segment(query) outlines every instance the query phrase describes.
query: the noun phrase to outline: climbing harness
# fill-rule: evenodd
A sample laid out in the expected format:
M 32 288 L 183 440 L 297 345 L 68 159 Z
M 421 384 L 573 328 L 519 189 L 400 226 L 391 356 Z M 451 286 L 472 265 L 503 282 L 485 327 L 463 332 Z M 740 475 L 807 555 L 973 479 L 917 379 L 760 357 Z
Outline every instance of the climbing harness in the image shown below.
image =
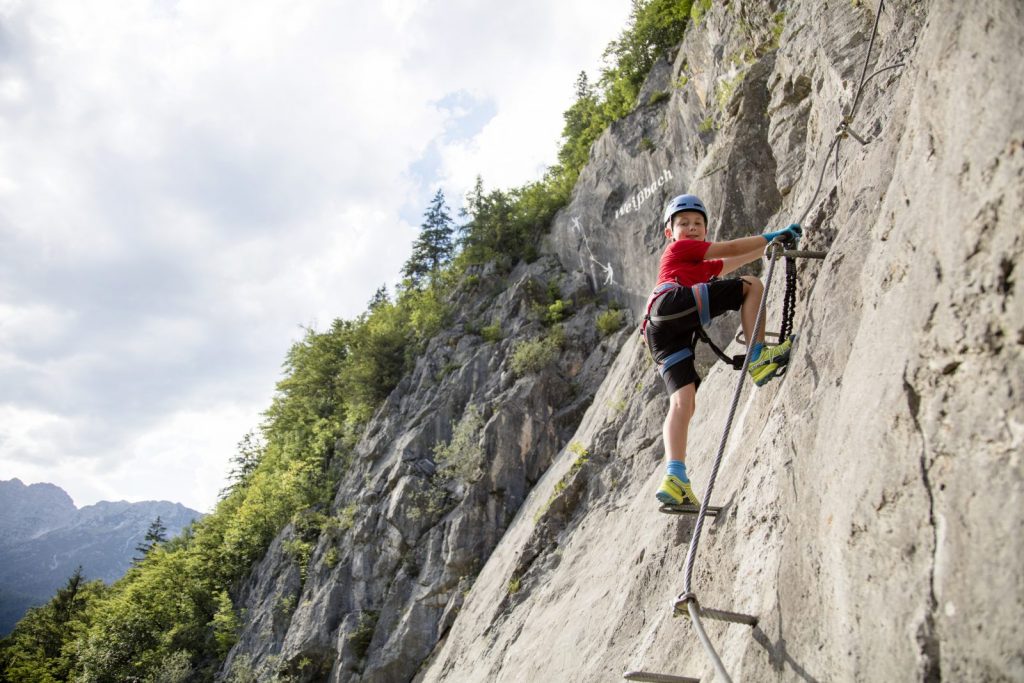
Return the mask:
M 756 627 L 757 616 L 711 609 L 701 606 L 692 587 L 693 570 L 705 519 L 713 507 L 709 505 L 746 377 L 743 371 L 738 379 L 704 497 L 698 513 L 685 562 L 683 591 L 673 603 L 674 613 L 678 615 L 685 610 L 689 615 L 700 640 L 719 677 L 727 683 L 731 683 L 731 678 L 703 627 L 701 617 Z M 841 140 L 849 136 L 863 144 L 869 142 L 850 127 L 859 105 L 865 84 L 872 78 L 887 70 L 903 66 L 903 62 L 884 67 L 866 76 L 884 2 L 880 0 L 862 70 L 860 83 L 850 111 L 843 116 L 826 154 L 817 186 L 798 223 L 802 225 L 818 198 L 831 154 L 836 151 L 836 171 L 838 175 L 838 157 Z M 776 264 L 781 255 L 786 257 L 786 272 L 787 290 L 784 296 L 783 313 L 784 320 L 779 335 L 787 335 L 791 332 L 795 298 L 795 257 L 824 258 L 820 252 L 805 252 L 787 251 L 784 244 L 777 240 L 767 246 L 769 262 L 764 288 L 753 329 L 759 329 L 764 321 L 767 301 Z M 669 683 L 689 683 L 697 679 L 644 672 L 631 672 L 624 676 L 629 680 Z M 753 340 L 747 340 L 747 345 L 742 367 L 745 371 L 751 360 Z
M 660 298 L 671 291 L 686 288 L 677 282 L 665 282 L 655 288 L 648 299 L 645 316 L 641 325 L 640 334 L 653 356 L 653 350 L 647 332 L 648 323 L 660 323 L 681 319 L 684 331 L 693 331 L 698 339 L 709 345 L 719 358 L 737 370 L 741 368 L 743 357 L 739 355 L 730 357 L 711 340 L 704 328 L 711 320 L 708 283 L 700 283 L 689 288 L 695 305 L 680 312 L 664 315 L 652 315 L 652 310 Z M 684 360 L 694 357 L 695 350 L 691 347 L 685 347 L 665 358 L 656 368 L 663 377 L 672 366 Z

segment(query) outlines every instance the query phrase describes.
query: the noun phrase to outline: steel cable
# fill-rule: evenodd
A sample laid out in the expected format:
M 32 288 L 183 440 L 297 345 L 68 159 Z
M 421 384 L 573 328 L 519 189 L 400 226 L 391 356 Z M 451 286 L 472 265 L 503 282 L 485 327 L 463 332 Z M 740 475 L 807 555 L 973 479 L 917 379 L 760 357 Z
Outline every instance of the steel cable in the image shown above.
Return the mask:
M 683 594 L 676 602 L 685 599 L 689 614 L 702 644 L 719 675 L 727 683 L 731 683 L 731 678 L 703 627 L 700 616 L 700 608 L 692 588 L 692 577 L 696 555 L 709 505 L 744 385 L 755 341 L 756 334 L 751 334 L 747 342 L 746 352 L 727 417 L 725 426 L 696 521 L 685 561 Z M 880 0 L 862 70 L 861 79 L 849 114 L 844 117 L 840 129 L 851 122 L 859 105 L 864 86 L 868 79 L 867 72 L 884 2 Z M 777 259 L 783 249 L 782 242 L 772 242 L 767 248 L 770 258 L 763 291 L 753 330 L 760 329 L 765 317 L 766 306 Z M 837 148 L 842 138 L 841 132 L 837 132 L 826 153 L 816 189 L 798 222 L 802 225 L 820 193 L 829 158 L 833 150 Z M 795 278 L 795 271 L 787 267 L 787 280 Z M 903 65 L 898 64 L 875 71 L 871 78 L 885 70 Z M 790 310 L 790 325 L 792 315 Z

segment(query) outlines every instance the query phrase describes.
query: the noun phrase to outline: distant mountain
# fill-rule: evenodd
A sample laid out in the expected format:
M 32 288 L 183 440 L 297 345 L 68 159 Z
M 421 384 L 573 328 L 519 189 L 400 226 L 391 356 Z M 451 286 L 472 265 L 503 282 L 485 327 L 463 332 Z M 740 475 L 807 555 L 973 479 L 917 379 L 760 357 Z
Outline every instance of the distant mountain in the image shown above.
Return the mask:
M 30 607 L 47 602 L 80 564 L 87 579 L 101 579 L 109 583 L 121 577 L 129 567 L 152 522 L 159 516 L 169 540 L 202 514 L 180 504 L 163 501 L 148 501 L 136 503 L 104 501 L 78 509 L 64 490 L 52 484 L 40 483 L 27 486 L 17 479 L 0 482 L 0 635 L 7 634 Z
M 35 537 L 46 532 L 66 525 L 75 515 L 77 509 L 70 496 L 58 486 L 47 483 L 39 483 L 26 486 L 18 479 L 7 481 L 0 481 L 0 546 L 11 543 L 18 543 Z

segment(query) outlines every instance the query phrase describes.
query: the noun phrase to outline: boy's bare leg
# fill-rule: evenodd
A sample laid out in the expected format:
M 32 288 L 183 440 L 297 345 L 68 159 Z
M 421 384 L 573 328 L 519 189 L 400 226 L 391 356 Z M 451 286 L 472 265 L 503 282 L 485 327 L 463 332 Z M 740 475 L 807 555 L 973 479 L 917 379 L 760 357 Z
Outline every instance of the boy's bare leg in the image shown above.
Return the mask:
M 666 457 L 666 475 L 656 495 L 657 499 L 664 505 L 699 505 L 699 501 L 694 494 L 686 472 L 685 462 L 687 434 L 689 423 L 694 413 L 696 385 L 691 383 L 675 391 L 670 397 L 670 403 L 663 429 L 663 435 Z
M 781 367 L 787 364 L 792 344 L 792 339 L 779 340 L 779 344 L 770 347 L 765 345 L 765 323 L 763 319 L 753 338 L 754 345 L 748 370 L 755 385 L 762 386 L 776 375 Z M 741 321 L 746 339 L 751 341 L 751 331 L 754 327 L 764 290 L 762 282 L 758 278 L 743 276 L 743 301 L 741 307 Z
M 685 461 L 686 447 L 689 423 L 695 411 L 695 399 L 696 385 L 691 383 L 674 392 L 670 397 L 670 403 L 663 427 L 663 437 L 666 461 L 672 460 Z
M 741 323 L 746 340 L 751 340 L 751 332 L 756 322 L 757 315 L 764 289 L 762 282 L 757 278 L 750 276 L 743 276 L 743 302 L 741 308 Z M 754 338 L 755 342 L 763 343 L 765 339 L 764 322 L 763 319 Z

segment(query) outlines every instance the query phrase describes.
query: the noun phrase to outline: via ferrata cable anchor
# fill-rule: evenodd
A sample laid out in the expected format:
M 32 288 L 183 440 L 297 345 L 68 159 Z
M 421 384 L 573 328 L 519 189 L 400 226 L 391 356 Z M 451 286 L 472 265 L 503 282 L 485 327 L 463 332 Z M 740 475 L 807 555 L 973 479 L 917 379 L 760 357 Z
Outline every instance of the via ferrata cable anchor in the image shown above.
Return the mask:
M 684 592 L 677 597 L 673 604 L 673 616 L 681 616 L 686 614 L 688 603 L 692 602 L 697 608 L 698 612 L 700 612 L 700 606 L 696 596 L 693 592 Z
M 870 141 L 866 139 L 855 131 L 850 125 L 852 122 L 852 116 L 848 115 L 844 115 L 837 127 L 836 132 L 837 137 L 843 138 L 852 137 L 863 146 L 867 145 Z

